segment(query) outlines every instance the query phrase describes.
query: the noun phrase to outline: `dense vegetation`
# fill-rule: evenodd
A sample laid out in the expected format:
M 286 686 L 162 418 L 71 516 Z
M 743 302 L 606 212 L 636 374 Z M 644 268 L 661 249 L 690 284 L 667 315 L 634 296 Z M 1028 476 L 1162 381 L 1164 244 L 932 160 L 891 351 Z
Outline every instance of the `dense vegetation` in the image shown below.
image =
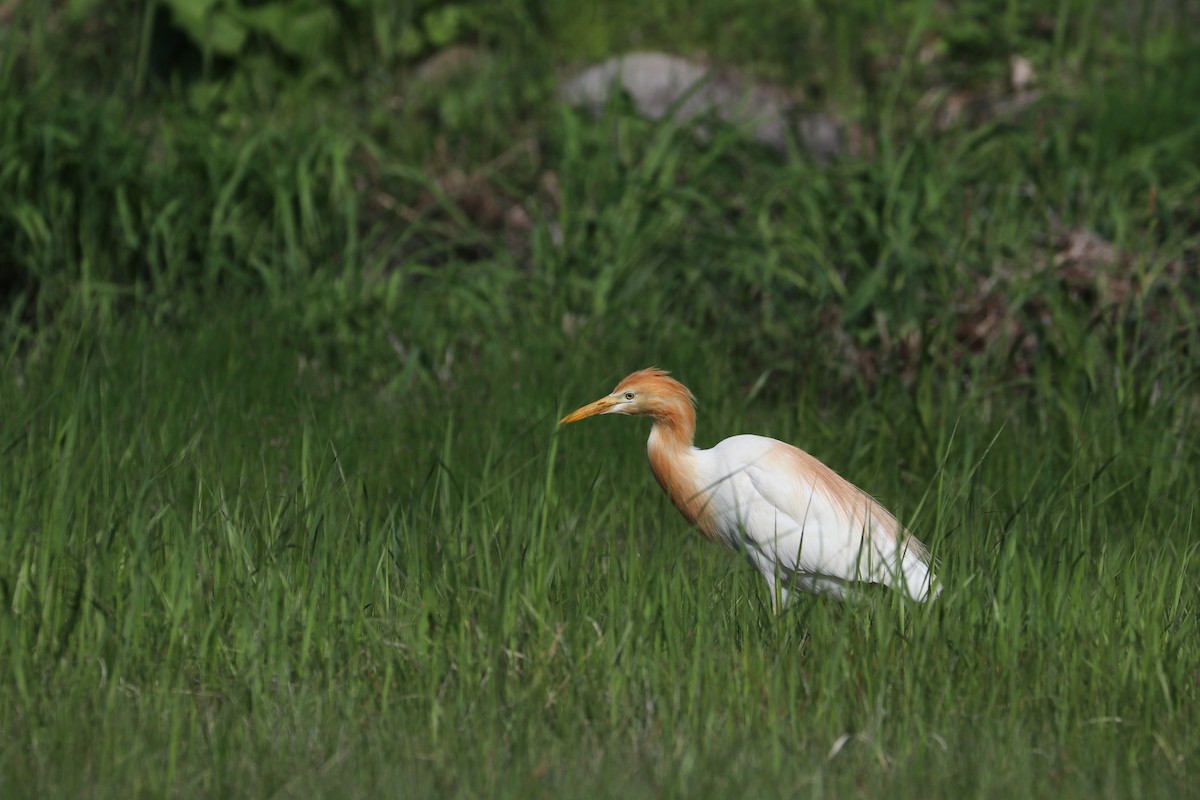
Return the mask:
M 7 2 L 0 13 L 0 795 L 528 796 L 1174 796 L 1186 791 L 1200 755 L 1200 561 L 1196 537 L 1200 470 L 1200 20 L 1187 2 L 830 3 L 789 0 L 613 2 L 581 16 L 576 3 L 193 0 Z M 692 535 L 647 474 L 641 423 L 607 418 L 559 432 L 555 419 L 651 362 L 670 369 L 700 396 L 700 445 L 749 430 L 802 445 L 880 498 L 931 545 L 947 587 L 938 604 L 919 608 L 887 593 L 853 606 L 807 597 L 776 618 L 752 569 Z M 734 129 L 644 119 L 620 96 L 597 118 L 558 101 L 561 78 L 593 61 L 637 48 L 707 59 L 783 88 L 841 126 L 843 154 L 829 162 L 757 145 Z

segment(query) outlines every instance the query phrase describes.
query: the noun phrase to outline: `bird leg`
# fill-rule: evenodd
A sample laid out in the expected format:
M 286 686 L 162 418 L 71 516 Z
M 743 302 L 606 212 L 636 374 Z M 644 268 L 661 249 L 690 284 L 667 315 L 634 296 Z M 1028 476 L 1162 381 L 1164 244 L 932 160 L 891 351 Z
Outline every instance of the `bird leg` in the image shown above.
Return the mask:
M 788 590 L 784 588 L 778 581 L 774 581 L 768 580 L 768 586 L 773 616 L 779 616 L 783 611 L 787 604 L 789 596 Z

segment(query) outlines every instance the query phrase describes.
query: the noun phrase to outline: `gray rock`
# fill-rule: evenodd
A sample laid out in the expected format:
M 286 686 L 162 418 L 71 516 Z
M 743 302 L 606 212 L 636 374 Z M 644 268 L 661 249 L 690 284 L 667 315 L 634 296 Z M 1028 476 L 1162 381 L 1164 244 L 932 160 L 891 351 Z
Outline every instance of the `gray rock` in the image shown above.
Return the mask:
M 614 88 L 627 94 L 640 115 L 657 120 L 669 117 L 680 123 L 696 123 L 697 135 L 708 136 L 705 119 L 714 119 L 742 130 L 751 138 L 781 153 L 788 151 L 790 136 L 794 135 L 798 146 L 819 161 L 826 161 L 844 152 L 842 123 L 829 115 L 799 112 L 800 94 L 771 84 L 755 82 L 732 70 L 716 68 L 665 53 L 641 52 L 614 57 L 587 68 L 560 85 L 560 96 L 564 102 L 600 115 L 608 103 Z

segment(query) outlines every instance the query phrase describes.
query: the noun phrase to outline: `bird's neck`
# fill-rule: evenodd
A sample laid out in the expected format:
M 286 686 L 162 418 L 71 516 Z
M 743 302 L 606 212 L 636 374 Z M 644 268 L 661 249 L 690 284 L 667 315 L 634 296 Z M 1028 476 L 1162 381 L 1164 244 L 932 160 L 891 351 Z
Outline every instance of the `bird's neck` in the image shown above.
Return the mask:
M 696 423 L 694 410 L 689 402 L 678 402 L 664 408 L 657 413 L 652 414 L 653 424 L 648 445 L 651 450 L 690 450 L 693 445 Z
M 695 426 L 694 413 L 681 416 L 664 417 L 656 415 L 648 443 L 648 453 L 651 469 L 657 481 L 686 519 L 710 539 L 716 540 L 718 532 L 711 515 L 707 513 L 708 505 L 701 473 L 700 452 L 692 445 Z
M 676 408 L 667 408 L 653 415 L 653 424 L 648 441 L 647 446 L 652 469 L 663 488 L 672 493 L 669 485 L 675 482 L 668 474 L 676 471 L 692 460 L 691 456 L 695 449 L 693 445 L 695 426 L 695 415 L 690 403 Z
M 657 422 L 652 427 L 647 445 L 652 461 L 657 453 L 670 458 L 677 458 L 693 449 L 693 437 L 691 432 Z

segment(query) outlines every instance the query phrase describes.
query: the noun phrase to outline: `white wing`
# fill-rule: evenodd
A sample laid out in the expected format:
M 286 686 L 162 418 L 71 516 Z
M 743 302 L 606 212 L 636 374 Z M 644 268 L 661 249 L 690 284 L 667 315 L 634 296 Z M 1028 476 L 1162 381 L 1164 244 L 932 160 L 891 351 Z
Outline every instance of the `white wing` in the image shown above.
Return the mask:
M 932 581 L 924 547 L 875 501 L 807 453 L 777 440 L 750 435 L 729 438 L 708 451 L 700 451 L 710 491 L 707 502 L 724 539 L 741 547 L 773 587 L 778 579 L 787 587 L 846 596 L 857 582 L 882 583 L 905 592 L 915 600 L 928 600 Z

